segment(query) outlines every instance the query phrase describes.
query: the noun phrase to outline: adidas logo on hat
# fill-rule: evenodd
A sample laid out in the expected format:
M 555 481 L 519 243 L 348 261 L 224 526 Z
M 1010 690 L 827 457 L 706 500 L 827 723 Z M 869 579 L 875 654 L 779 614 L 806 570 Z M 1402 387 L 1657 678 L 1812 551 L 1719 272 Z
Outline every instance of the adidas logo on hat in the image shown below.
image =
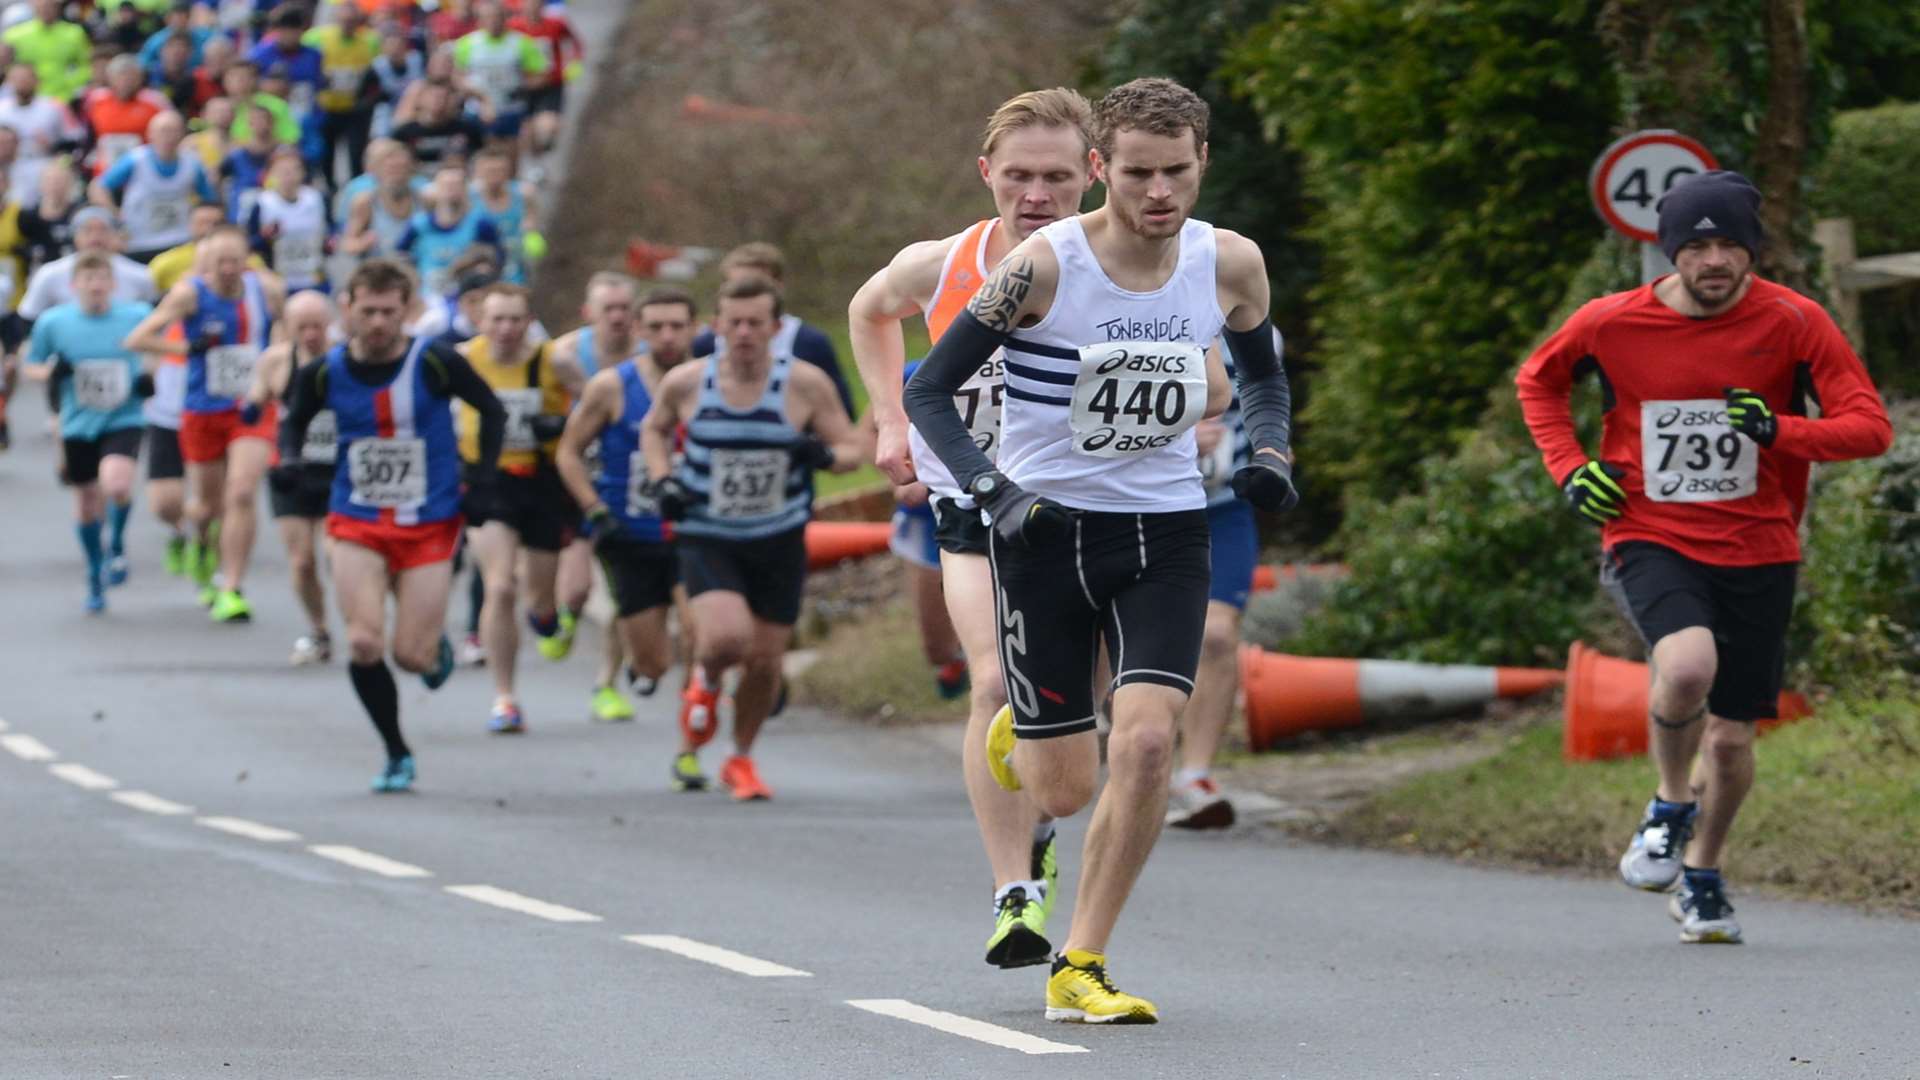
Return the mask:
M 1704 217 L 1692 227 L 1695 231 L 1700 230 L 1714 229 L 1718 228 L 1715 222 L 1709 217 Z

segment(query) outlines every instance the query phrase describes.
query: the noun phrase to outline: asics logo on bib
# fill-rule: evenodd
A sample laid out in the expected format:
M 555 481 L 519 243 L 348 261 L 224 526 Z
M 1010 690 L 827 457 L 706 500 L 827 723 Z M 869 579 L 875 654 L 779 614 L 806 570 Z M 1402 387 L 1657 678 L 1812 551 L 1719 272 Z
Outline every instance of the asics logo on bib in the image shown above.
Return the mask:
M 1123 367 L 1130 372 L 1181 374 L 1186 373 L 1190 350 L 1184 349 L 1164 354 L 1143 353 L 1136 348 L 1130 349 L 1117 349 L 1108 357 L 1098 363 L 1095 369 L 1097 374 L 1106 374 Z
M 1712 425 L 1724 425 L 1729 421 L 1725 408 L 1707 408 L 1689 409 L 1676 407 L 1664 410 L 1655 418 L 1654 425 L 1656 429 L 1668 429 L 1677 425 L 1684 428 Z
M 1004 633 L 1004 672 L 1010 699 L 1018 711 L 1029 717 L 1037 716 L 1039 711 L 1033 684 L 1019 669 L 1015 659 L 1024 657 L 1027 651 L 1024 618 L 1021 612 L 1012 608 L 1006 590 L 1000 589 L 999 596 Z
M 1168 316 L 1164 317 L 1136 318 L 1120 317 L 1106 320 L 1096 321 L 1094 325 L 1105 334 L 1107 341 L 1134 340 L 1178 341 L 1192 341 L 1191 319 L 1186 316 Z

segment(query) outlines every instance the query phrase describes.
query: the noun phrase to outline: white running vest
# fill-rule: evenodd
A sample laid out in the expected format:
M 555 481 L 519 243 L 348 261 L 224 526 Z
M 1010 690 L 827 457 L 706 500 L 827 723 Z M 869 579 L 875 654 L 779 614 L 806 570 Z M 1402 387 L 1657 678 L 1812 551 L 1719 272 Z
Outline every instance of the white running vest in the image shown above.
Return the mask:
M 173 176 L 164 176 L 158 171 L 151 148 L 142 146 L 133 151 L 134 163 L 122 196 L 122 214 L 128 238 L 128 249 L 137 252 L 151 252 L 175 247 L 191 240 L 189 212 L 198 201 L 196 181 L 201 174 L 198 161 L 185 154 L 178 156 Z
M 1048 315 L 1033 327 L 1016 329 L 1005 345 L 1005 387 L 999 469 L 1024 488 L 1073 508 L 1102 512 L 1155 513 L 1202 509 L 1207 501 L 1198 466 L 1193 428 L 1205 411 L 1205 350 L 1225 325 L 1218 299 L 1215 234 L 1211 224 L 1190 219 L 1180 232 L 1178 264 L 1163 286 L 1148 292 L 1129 292 L 1112 283 L 1090 248 L 1078 216 L 1048 225 L 1038 233 L 1050 243 L 1059 265 L 1058 285 Z
M 997 349 L 988 361 L 969 375 L 956 395 L 955 403 L 977 446 L 992 460 L 998 454 L 1001 425 L 1001 369 L 1004 353 Z M 911 424 L 908 434 L 911 461 L 918 479 L 927 486 L 932 495 L 947 499 L 964 508 L 974 506 L 972 497 L 960 491 L 956 478 Z M 986 253 L 993 231 L 1001 225 L 998 218 L 988 219 L 974 249 L 976 281 L 984 283 L 992 268 L 986 263 Z M 944 289 L 953 276 L 956 259 L 967 245 L 963 239 L 948 252 L 942 266 L 937 289 Z
M 273 269 L 286 281 L 290 291 L 314 287 L 325 282 L 327 223 L 325 200 L 316 189 L 303 186 L 291 202 L 274 190 L 264 189 L 258 193 L 257 204 L 262 229 L 276 225 L 279 231 L 271 243 Z

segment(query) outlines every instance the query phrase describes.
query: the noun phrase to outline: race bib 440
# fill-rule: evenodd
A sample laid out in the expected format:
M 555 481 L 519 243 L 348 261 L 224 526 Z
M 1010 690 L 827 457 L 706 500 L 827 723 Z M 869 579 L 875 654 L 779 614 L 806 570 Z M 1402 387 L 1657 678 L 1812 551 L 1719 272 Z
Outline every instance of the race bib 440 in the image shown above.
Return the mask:
M 1135 457 L 1168 446 L 1203 419 L 1208 398 L 1205 349 L 1191 344 L 1156 342 L 1114 342 L 1080 348 L 1081 366 L 1073 389 L 1070 419 L 1074 450 L 1085 455 L 1110 458 Z
M 1757 491 L 1758 445 L 1731 429 L 1723 398 L 1643 402 L 1641 419 L 1643 476 L 1646 497 L 1657 502 L 1717 502 L 1749 497 Z

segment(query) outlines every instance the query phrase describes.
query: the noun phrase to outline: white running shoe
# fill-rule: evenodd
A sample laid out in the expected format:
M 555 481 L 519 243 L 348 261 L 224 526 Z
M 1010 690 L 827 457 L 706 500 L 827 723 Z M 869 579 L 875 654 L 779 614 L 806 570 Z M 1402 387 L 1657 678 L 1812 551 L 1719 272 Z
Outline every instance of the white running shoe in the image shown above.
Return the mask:
M 1234 823 L 1235 813 L 1232 804 L 1211 778 L 1202 776 L 1182 785 L 1171 788 L 1165 822 L 1168 826 L 1195 830 L 1228 828 Z
M 294 666 L 299 667 L 330 663 L 331 655 L 330 638 L 324 635 L 304 635 L 294 642 L 289 662 Z
M 1743 941 L 1741 928 L 1733 916 L 1733 907 L 1727 899 L 1722 885 L 1716 878 L 1713 883 L 1696 889 L 1683 882 L 1669 901 L 1669 914 L 1681 924 L 1679 937 L 1682 943 L 1706 943 L 1739 944 Z
M 456 660 L 459 665 L 470 667 L 484 666 L 486 662 L 486 652 L 476 635 L 467 635 L 456 648 Z
M 1644 816 L 1619 864 L 1621 879 L 1631 887 L 1647 891 L 1662 892 L 1670 890 L 1681 877 L 1683 852 L 1691 836 L 1694 810 L 1690 809 L 1682 815 L 1659 816 L 1655 814 L 1655 802 L 1650 801 Z

